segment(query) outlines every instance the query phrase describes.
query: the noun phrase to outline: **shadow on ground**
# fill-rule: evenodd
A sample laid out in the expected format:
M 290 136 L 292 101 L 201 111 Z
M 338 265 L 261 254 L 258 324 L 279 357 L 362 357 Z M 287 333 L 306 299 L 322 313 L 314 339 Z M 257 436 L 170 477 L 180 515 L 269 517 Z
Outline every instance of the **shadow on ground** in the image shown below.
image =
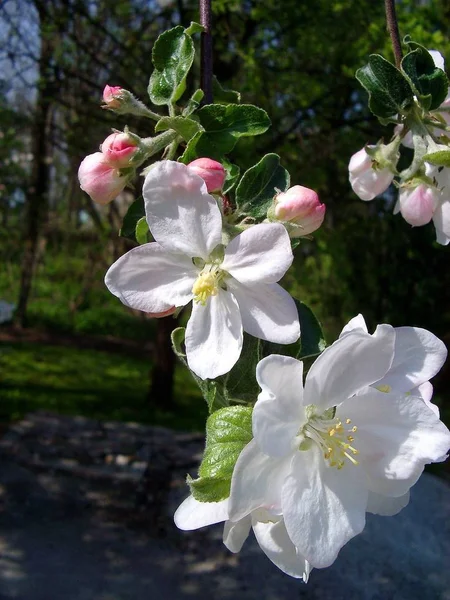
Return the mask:
M 0 468 L 0 600 L 194 600 L 214 598 L 220 600 L 284 600 L 288 599 L 347 600 L 450 600 L 450 577 L 448 562 L 450 557 L 449 490 L 448 483 L 426 474 L 413 489 L 411 503 L 400 515 L 390 518 L 369 516 L 366 530 L 344 548 L 335 564 L 327 570 L 313 572 L 307 586 L 284 575 L 275 568 L 261 552 L 253 540 L 248 540 L 239 556 L 230 554 L 221 543 L 221 526 L 190 533 L 178 532 L 172 522 L 173 511 L 186 493 L 183 480 L 189 461 L 186 454 L 198 459 L 198 446 L 178 437 L 179 449 L 186 460 L 185 465 L 171 461 L 172 477 L 162 510 L 151 493 L 142 495 L 141 479 L 133 477 L 83 477 L 83 471 L 44 466 L 43 462 L 30 459 L 28 465 L 24 465 L 23 453 L 16 449 L 15 459 L 10 445 L 4 445 Z

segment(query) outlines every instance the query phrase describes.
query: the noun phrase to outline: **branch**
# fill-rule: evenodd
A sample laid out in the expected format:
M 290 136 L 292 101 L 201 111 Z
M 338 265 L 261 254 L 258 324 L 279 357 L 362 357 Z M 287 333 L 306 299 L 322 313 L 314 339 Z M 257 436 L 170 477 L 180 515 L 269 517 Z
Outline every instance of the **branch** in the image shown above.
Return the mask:
M 396 66 L 399 67 L 403 56 L 402 52 L 401 43 L 397 19 L 396 14 L 395 4 L 395 0 L 385 0 L 385 6 L 387 26 L 391 39 L 395 58 Z
M 201 25 L 206 29 L 201 35 L 201 88 L 204 93 L 204 104 L 211 104 L 213 101 L 212 85 L 213 67 L 212 40 L 211 27 L 211 0 L 199 0 L 200 20 Z

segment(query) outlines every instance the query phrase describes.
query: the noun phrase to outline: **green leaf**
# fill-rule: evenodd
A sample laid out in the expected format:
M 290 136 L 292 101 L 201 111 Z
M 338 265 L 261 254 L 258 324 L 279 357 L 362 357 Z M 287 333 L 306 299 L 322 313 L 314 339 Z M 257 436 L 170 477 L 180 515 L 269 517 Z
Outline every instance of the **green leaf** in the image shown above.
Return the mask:
M 186 77 L 192 65 L 195 53 L 193 41 L 182 26 L 178 26 L 165 32 L 158 37 L 153 48 L 152 57 L 154 68 L 148 87 L 148 93 L 153 104 L 158 105 L 170 104 L 177 101 L 184 92 L 186 84 Z
M 155 132 L 166 131 L 164 130 L 172 129 L 178 133 L 185 141 L 189 141 L 196 133 L 203 130 L 203 127 L 195 120 L 179 116 L 174 117 L 162 117 L 157 123 L 155 127 Z
M 185 338 L 185 327 L 179 327 L 172 330 L 171 337 L 172 347 L 174 351 L 177 356 L 183 359 L 186 357 L 183 347 L 184 342 Z
M 205 31 L 205 28 L 200 24 L 196 22 L 191 22 L 189 27 L 185 29 L 186 34 L 190 35 L 191 36 L 196 33 L 201 33 Z
M 227 172 L 227 174 L 222 190 L 223 194 L 229 193 L 234 187 L 238 179 L 240 174 L 240 170 L 239 166 L 231 163 L 227 160 L 223 158 L 222 163 Z
M 423 160 L 427 162 L 437 166 L 450 167 L 450 150 L 443 150 L 427 154 L 423 156 Z
M 241 212 L 249 215 L 256 219 L 265 218 L 268 210 L 278 190 L 284 192 L 289 188 L 290 182 L 289 172 L 280 165 L 280 157 L 275 154 L 267 154 L 255 165 L 245 172 L 236 190 L 236 203 L 237 207 Z
M 226 89 L 223 88 L 217 78 L 213 75 L 213 83 L 212 88 L 214 100 L 214 104 L 239 104 L 241 99 L 241 94 L 237 91 Z
M 206 426 L 206 445 L 202 462 L 199 469 L 199 478 L 195 480 L 187 479 L 192 494 L 198 501 L 209 502 L 217 502 L 228 497 L 230 490 L 232 473 L 237 460 L 242 450 L 252 439 L 252 407 L 232 406 L 217 411 L 208 418 Z
M 135 232 L 135 236 L 136 240 L 139 244 L 144 244 L 148 242 L 149 227 L 145 216 L 140 218 L 136 224 Z
M 300 360 L 309 357 L 314 357 L 320 354 L 325 348 L 326 344 L 321 326 L 311 309 L 304 303 L 294 298 L 296 305 L 299 317 L 301 333 L 300 339 L 296 342 L 288 345 L 276 344 L 265 341 L 261 341 L 261 358 L 273 354 L 279 354 L 292 357 Z
M 145 216 L 144 198 L 140 196 L 131 204 L 125 216 L 124 215 L 122 226 L 119 232 L 120 236 L 136 241 L 136 227 L 138 222 L 141 218 Z
M 202 100 L 204 96 L 203 90 L 199 89 L 194 92 L 194 93 L 187 103 L 182 113 L 183 116 L 186 117 L 190 116 L 192 113 L 198 109 Z
M 379 55 L 370 55 L 368 64 L 361 68 L 356 73 L 356 77 L 369 94 L 369 108 L 375 115 L 382 118 L 386 118 L 395 114 L 404 112 L 413 102 L 413 92 L 408 82 L 402 72 L 389 62 Z
M 255 136 L 263 133 L 270 127 L 270 119 L 264 110 L 252 105 L 239 105 L 235 104 L 221 105 L 212 104 L 202 107 L 196 114 L 205 131 L 197 134 L 189 141 L 187 148 L 180 161 L 186 164 L 198 157 L 207 156 L 216 160 L 222 160 L 224 155 L 232 151 L 239 137 Z
M 406 38 L 404 38 L 411 51 L 402 59 L 401 66 L 402 70 L 407 76 L 416 93 L 416 95 L 425 110 L 433 110 L 438 108 L 446 98 L 448 90 L 448 80 L 444 71 L 435 66 L 433 58 L 426 48 Z

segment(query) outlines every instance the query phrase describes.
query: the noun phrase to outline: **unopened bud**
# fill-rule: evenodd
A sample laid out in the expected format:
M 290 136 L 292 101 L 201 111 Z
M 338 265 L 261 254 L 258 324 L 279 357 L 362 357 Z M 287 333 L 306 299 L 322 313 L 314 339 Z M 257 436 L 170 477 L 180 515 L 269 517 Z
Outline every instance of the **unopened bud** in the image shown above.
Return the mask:
M 358 195 L 360 199 L 368 201 L 383 193 L 393 181 L 394 175 L 390 169 L 386 168 L 377 169 L 375 162 L 364 147 L 352 156 L 349 163 L 349 180 L 354 192 Z
M 307 235 L 318 229 L 322 225 L 324 218 L 326 209 L 325 205 L 321 203 L 316 192 L 303 186 L 298 185 L 291 188 L 286 192 L 281 192 L 275 197 L 273 211 L 273 215 L 275 219 L 296 225 L 297 226 L 289 231 L 290 237 L 298 237 Z
M 123 168 L 129 166 L 130 160 L 138 150 L 137 143 L 135 138 L 126 133 L 113 133 L 105 139 L 101 146 L 101 151 L 108 163 L 117 168 Z
M 120 108 L 121 104 L 123 100 L 123 93 L 125 90 L 119 86 L 112 86 L 106 85 L 103 92 L 103 100 L 105 104 L 103 108 L 107 108 L 112 110 Z
M 79 166 L 78 176 L 81 189 L 91 197 L 93 201 L 103 205 L 107 204 L 117 197 L 119 193 L 123 190 L 127 182 L 127 178 L 120 175 L 119 170 L 106 161 L 103 152 L 97 152 L 86 157 Z
M 412 226 L 421 226 L 430 222 L 438 203 L 438 198 L 439 192 L 435 189 L 423 183 L 414 188 L 410 188 L 406 187 L 401 189 L 399 196 L 399 209 L 404 219 Z
M 208 193 L 218 192 L 222 189 L 226 176 L 226 172 L 222 164 L 209 158 L 200 158 L 193 161 L 187 165 L 191 171 L 200 176 L 205 181 Z

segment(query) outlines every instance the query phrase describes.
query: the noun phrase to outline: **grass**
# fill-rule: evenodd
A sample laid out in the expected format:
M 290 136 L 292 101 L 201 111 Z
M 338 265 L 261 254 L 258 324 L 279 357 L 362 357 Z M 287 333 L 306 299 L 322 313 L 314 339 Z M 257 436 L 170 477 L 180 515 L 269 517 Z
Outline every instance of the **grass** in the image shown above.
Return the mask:
M 203 431 L 207 412 L 206 405 L 188 371 L 180 366 L 176 370 L 175 389 L 175 407 L 166 410 L 151 405 L 147 400 L 150 366 L 148 359 L 141 359 L 99 351 L 23 343 L 11 344 L 0 344 L 0 421 L 5 422 L 22 418 L 27 412 L 37 410 L 49 410 L 64 414 L 85 416 L 98 419 L 132 421 L 164 426 L 179 430 L 194 431 Z

